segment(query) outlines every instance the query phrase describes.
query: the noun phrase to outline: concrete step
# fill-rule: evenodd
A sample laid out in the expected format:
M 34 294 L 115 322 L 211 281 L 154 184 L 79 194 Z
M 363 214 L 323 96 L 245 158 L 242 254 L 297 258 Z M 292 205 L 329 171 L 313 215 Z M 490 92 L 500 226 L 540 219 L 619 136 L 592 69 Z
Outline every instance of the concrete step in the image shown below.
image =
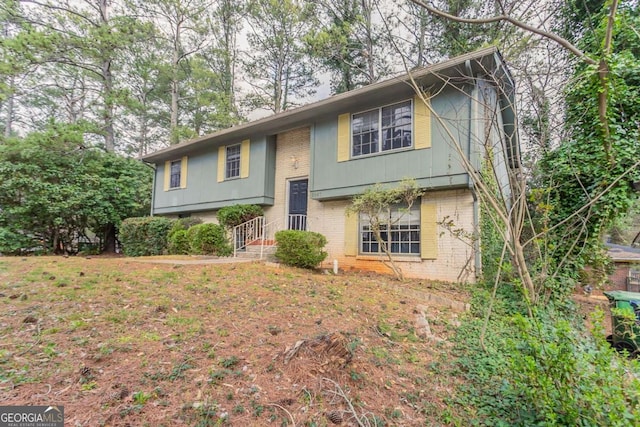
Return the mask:
M 267 246 L 261 247 L 261 245 L 247 245 L 244 252 L 251 253 L 255 253 L 260 254 L 261 250 L 265 253 L 275 253 L 276 249 L 276 246 Z
M 249 259 L 260 259 L 260 255 L 262 251 L 262 259 L 268 261 L 275 261 L 276 246 L 265 246 L 263 247 L 259 244 L 251 244 L 246 246 L 243 250 L 236 253 L 236 258 Z

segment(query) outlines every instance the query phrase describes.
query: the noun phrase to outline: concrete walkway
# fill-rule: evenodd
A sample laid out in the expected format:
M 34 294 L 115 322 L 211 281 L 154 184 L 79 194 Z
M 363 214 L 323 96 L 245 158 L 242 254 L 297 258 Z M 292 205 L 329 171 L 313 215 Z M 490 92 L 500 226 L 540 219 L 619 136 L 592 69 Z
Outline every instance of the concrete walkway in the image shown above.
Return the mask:
M 131 261 L 147 263 L 162 264 L 185 265 L 196 265 L 219 264 L 224 264 L 245 263 L 259 261 L 254 259 L 244 258 L 222 257 L 219 258 L 215 257 L 205 257 L 194 259 L 151 259 L 142 257 L 144 258 L 130 258 Z

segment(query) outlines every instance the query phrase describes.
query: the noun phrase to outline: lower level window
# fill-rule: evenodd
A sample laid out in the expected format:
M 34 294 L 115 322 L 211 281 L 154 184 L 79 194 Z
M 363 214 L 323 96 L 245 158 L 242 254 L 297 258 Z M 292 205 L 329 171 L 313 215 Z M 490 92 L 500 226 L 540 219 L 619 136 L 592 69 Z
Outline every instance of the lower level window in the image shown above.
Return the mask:
M 400 206 L 396 207 L 390 212 L 390 216 L 382 221 L 380 225 L 380 231 L 381 239 L 387 246 L 391 253 L 399 254 L 416 255 L 420 255 L 420 214 L 419 203 L 417 202 L 409 209 L 407 207 Z M 364 254 L 377 254 L 383 252 L 382 248 L 375 236 L 370 219 L 367 215 L 360 215 L 360 252 Z

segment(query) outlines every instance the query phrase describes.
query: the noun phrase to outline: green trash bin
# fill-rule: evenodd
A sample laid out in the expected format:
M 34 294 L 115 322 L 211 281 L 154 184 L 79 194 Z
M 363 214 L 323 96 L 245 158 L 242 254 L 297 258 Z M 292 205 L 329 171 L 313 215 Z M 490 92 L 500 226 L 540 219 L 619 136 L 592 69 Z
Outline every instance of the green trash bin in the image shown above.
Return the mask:
M 603 293 L 609 300 L 612 311 L 612 335 L 608 337 L 609 342 L 619 351 L 627 350 L 631 355 L 640 355 L 640 293 L 617 290 Z

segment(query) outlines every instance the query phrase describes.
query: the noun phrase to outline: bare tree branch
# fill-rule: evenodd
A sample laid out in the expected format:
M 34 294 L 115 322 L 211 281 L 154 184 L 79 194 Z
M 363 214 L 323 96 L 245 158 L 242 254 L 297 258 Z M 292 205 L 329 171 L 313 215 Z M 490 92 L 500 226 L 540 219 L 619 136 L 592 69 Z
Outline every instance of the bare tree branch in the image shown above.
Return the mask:
M 86 21 L 90 24 L 95 27 L 99 27 L 99 24 L 92 20 L 87 16 L 80 13 L 68 7 L 57 6 L 53 4 L 47 3 L 43 3 L 33 0 L 21 0 L 25 3 L 30 3 L 34 4 L 38 6 L 44 7 L 49 9 L 61 11 L 72 14 Z
M 474 24 L 488 24 L 503 21 L 508 22 L 515 26 L 530 32 L 534 33 L 552 40 L 564 47 L 586 63 L 593 65 L 597 65 L 596 61 L 588 56 L 572 43 L 556 34 L 546 31 L 523 22 L 508 15 L 500 15 L 484 18 L 464 18 L 453 15 L 433 7 L 420 0 L 410 0 L 415 4 L 426 9 L 431 14 L 456 22 Z

